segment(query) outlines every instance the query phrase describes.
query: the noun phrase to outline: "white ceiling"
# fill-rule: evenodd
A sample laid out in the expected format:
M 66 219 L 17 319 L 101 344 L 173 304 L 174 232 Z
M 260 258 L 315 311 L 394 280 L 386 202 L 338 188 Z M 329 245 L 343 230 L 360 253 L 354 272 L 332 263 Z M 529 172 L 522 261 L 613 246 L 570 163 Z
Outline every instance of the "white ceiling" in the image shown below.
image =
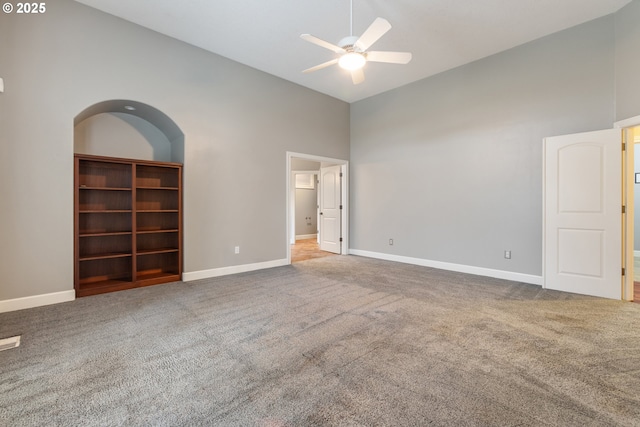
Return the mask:
M 407 65 L 368 63 L 365 67 L 366 82 L 354 86 L 348 73 L 336 66 L 307 74 L 300 73 L 305 69 L 334 58 L 337 54 L 299 39 L 301 33 L 308 33 L 335 44 L 349 33 L 349 0 L 75 0 L 87 5 L 271 74 L 348 102 L 354 102 L 499 52 L 541 37 L 617 11 L 632 0 L 354 0 L 354 35 L 360 35 L 377 16 L 387 19 L 393 28 L 373 46 L 371 50 L 411 51 L 414 59 Z

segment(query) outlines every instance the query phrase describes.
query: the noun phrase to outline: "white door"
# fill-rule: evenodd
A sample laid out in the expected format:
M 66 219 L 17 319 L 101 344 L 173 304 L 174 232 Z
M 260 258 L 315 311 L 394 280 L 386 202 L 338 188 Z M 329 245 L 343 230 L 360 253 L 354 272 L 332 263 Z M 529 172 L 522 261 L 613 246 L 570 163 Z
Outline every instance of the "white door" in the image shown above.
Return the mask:
M 320 169 L 320 217 L 319 228 L 320 250 L 341 254 L 341 166 L 337 166 L 325 167 Z
M 622 204 L 621 200 L 622 186 L 622 138 L 620 129 L 606 130 L 546 138 L 544 142 L 544 288 L 615 299 L 622 299 Z

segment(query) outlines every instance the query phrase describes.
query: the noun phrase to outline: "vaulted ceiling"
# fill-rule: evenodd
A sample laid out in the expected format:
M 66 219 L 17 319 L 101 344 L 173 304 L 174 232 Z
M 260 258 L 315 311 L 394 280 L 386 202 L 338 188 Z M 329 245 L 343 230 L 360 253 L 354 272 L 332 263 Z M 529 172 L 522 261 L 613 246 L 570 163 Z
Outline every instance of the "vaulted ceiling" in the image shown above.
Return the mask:
M 308 33 L 335 44 L 350 33 L 350 0 L 80 0 L 76 1 L 268 73 L 348 102 L 354 102 L 502 51 L 550 34 L 617 11 L 632 0 L 353 0 L 353 33 L 359 36 L 378 16 L 387 19 L 393 27 L 374 45 L 372 50 L 411 51 L 414 59 L 407 65 L 367 63 L 364 69 L 366 80 L 357 86 L 353 84 L 347 71 L 335 66 L 304 75 L 302 70 L 335 58 L 337 54 L 302 40 L 299 34 Z

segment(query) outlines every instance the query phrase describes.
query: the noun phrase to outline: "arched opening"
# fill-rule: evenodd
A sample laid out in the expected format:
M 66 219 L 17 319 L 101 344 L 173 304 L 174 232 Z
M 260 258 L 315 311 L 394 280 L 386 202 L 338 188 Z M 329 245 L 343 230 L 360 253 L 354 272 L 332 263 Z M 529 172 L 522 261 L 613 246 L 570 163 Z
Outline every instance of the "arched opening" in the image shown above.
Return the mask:
M 162 112 L 148 105 L 128 100 L 111 100 L 95 104 L 75 116 L 74 123 L 74 285 L 78 297 L 164 283 L 181 281 L 182 276 L 182 170 L 184 158 L 184 135 L 175 122 Z
M 128 100 L 111 100 L 97 103 L 87 108 L 74 118 L 74 153 L 148 160 L 184 163 L 184 134 L 174 121 L 161 111 L 149 105 L 139 102 Z

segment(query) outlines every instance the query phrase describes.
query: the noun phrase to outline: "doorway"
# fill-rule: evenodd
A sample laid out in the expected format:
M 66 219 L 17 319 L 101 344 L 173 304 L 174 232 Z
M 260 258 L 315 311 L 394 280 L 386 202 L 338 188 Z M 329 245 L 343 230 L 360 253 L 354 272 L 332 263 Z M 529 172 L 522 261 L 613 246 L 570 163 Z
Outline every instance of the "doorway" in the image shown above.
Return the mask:
M 348 161 L 344 160 L 299 153 L 287 152 L 287 195 L 286 199 L 287 225 L 287 263 L 304 259 L 316 258 L 334 254 L 327 251 L 320 251 L 319 244 L 323 238 L 332 240 L 336 243 L 331 247 L 332 252 L 339 254 L 348 254 Z M 338 208 L 336 212 L 331 212 L 331 227 L 322 228 L 324 212 L 320 210 L 322 191 L 321 175 L 323 171 L 329 169 L 336 170 L 340 180 L 335 180 L 332 194 Z M 317 196 L 314 212 L 308 206 L 304 212 L 296 212 L 296 192 L 302 193 L 305 189 L 296 187 L 311 187 L 308 176 L 316 176 Z M 303 227 L 296 227 L 296 216 L 303 218 L 304 224 L 315 223 L 316 236 Z M 307 192 L 298 196 L 309 198 Z M 330 235 L 325 234 L 330 231 Z
M 628 258 L 628 272 L 629 276 L 633 281 L 633 293 L 632 297 L 634 302 L 640 303 L 640 145 L 640 126 L 625 129 L 626 134 L 627 152 L 627 166 L 628 172 L 626 182 L 627 212 L 629 217 L 625 232 L 628 243 L 627 247 L 629 251 L 634 256 Z
M 625 146 L 623 154 L 623 176 L 622 189 L 623 203 L 625 207 L 625 213 L 623 221 L 623 246 L 624 260 L 623 265 L 625 269 L 623 292 L 623 299 L 640 303 L 640 285 L 636 285 L 636 277 L 640 267 L 636 268 L 636 254 L 640 254 L 640 240 L 635 238 L 636 230 L 640 231 L 640 207 L 636 208 L 636 204 L 640 204 L 640 183 L 636 184 L 636 173 L 640 173 L 640 160 L 636 161 L 636 151 L 640 151 L 640 147 L 635 147 L 640 141 L 640 116 L 631 118 L 614 123 L 615 128 L 622 129 Z M 636 239 L 639 243 L 636 246 Z M 635 216 L 639 216 L 638 221 Z
M 614 127 L 623 130 L 624 145 L 625 149 L 623 153 L 623 167 L 622 192 L 625 211 L 623 222 L 623 253 L 624 258 L 623 265 L 625 269 L 623 292 L 623 299 L 640 303 L 640 280 L 636 280 L 636 276 L 640 278 L 640 262 L 636 265 L 636 254 L 640 255 L 640 238 L 636 239 L 636 233 L 640 234 L 640 183 L 636 183 L 636 173 L 640 173 L 640 153 L 636 154 L 640 149 L 636 144 L 640 144 L 640 115 L 614 123 Z M 635 160 L 638 155 L 638 161 Z

